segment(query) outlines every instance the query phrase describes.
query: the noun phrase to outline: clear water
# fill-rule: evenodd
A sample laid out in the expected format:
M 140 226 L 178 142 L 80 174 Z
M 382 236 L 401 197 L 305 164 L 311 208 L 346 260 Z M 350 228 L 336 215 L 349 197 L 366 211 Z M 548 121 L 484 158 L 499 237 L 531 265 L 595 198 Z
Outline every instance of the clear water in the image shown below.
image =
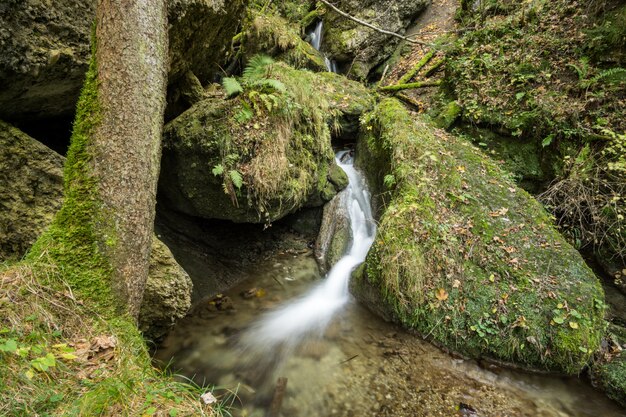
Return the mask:
M 194 313 L 179 323 L 155 353 L 155 360 L 169 365 L 170 369 L 200 384 L 217 384 L 220 400 L 235 405 L 232 414 L 237 417 L 265 416 L 271 403 L 277 378 L 287 378 L 287 388 L 280 410 L 282 417 L 343 416 L 476 416 L 615 417 L 626 416 L 626 412 L 587 384 L 575 378 L 561 378 L 533 375 L 496 368 L 485 369 L 474 362 L 450 356 L 415 336 L 374 316 L 351 299 L 347 289 L 350 271 L 364 259 L 376 231 L 369 209 L 369 196 L 360 177 L 350 164 L 342 164 L 350 179 L 348 202 L 354 241 L 347 254 L 322 281 L 312 253 L 283 253 L 260 262 L 254 272 L 242 272 L 245 281 L 217 300 L 206 300 L 195 306 Z

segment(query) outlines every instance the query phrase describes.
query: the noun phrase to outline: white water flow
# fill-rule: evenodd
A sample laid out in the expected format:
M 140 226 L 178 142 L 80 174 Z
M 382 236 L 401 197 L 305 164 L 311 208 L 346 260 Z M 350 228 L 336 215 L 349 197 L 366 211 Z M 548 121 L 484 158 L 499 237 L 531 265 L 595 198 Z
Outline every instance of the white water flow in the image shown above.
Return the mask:
M 350 223 L 352 239 L 346 254 L 333 266 L 322 283 L 300 298 L 264 316 L 241 336 L 240 342 L 243 349 L 255 353 L 263 354 L 283 352 L 283 354 L 293 349 L 309 335 L 321 335 L 335 314 L 349 302 L 348 284 L 352 271 L 364 261 L 375 236 L 376 226 L 372 216 L 370 197 L 364 178 L 354 167 L 348 151 L 341 151 L 336 156 L 337 164 L 345 171 L 349 178 L 349 184 L 342 197 Z
M 312 31 L 308 34 L 310 38 L 310 44 L 318 51 L 320 50 L 322 38 L 323 22 L 322 20 L 319 20 Z M 324 60 L 327 68 L 329 72 L 337 73 L 337 65 L 335 61 L 330 59 L 324 54 Z

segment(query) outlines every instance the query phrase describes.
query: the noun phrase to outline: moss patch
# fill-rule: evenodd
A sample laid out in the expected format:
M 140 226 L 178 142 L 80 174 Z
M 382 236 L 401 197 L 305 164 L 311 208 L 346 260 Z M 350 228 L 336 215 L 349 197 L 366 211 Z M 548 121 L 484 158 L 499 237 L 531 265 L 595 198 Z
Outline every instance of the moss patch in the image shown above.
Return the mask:
M 380 220 L 379 234 L 368 257 L 365 276 L 352 283 L 357 296 L 361 287 L 373 285 L 381 295 L 381 301 L 395 319 L 451 349 L 474 357 L 487 356 L 529 367 L 569 373 L 578 373 L 599 345 L 603 328 L 604 294 L 597 280 L 580 256 L 556 231 L 544 209 L 524 191 L 517 188 L 496 164 L 471 145 L 412 117 L 397 100 L 387 99 L 363 119 L 365 155 L 359 156 L 370 164 L 387 170 L 377 174 L 390 187 L 388 203 Z M 377 191 L 382 193 L 384 185 L 379 182 Z
M 260 70 L 257 78 L 242 77 L 244 88 L 241 94 L 231 99 L 211 99 L 198 103 L 166 126 L 164 136 L 163 174 L 160 180 L 160 188 L 168 199 L 181 211 L 202 217 L 227 219 L 239 222 L 271 222 L 305 205 L 321 205 L 346 184 L 334 177 L 334 156 L 330 145 L 331 131 L 341 129 L 342 121 L 372 107 L 373 99 L 365 87 L 335 74 L 319 74 L 295 69 L 282 63 L 269 63 Z M 242 180 L 238 185 L 235 178 L 238 174 Z

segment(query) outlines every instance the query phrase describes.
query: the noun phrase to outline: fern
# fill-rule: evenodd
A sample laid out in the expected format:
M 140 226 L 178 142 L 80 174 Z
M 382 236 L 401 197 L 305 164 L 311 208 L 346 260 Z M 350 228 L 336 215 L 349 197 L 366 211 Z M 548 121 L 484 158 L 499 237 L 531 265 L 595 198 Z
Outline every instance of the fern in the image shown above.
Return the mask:
M 241 85 L 235 78 L 227 77 L 222 79 L 222 83 L 223 87 L 226 91 L 227 97 L 232 97 L 237 95 L 243 92 L 243 89 Z
M 235 121 L 241 124 L 246 122 L 253 118 L 254 114 L 254 113 L 251 107 L 244 101 L 242 101 L 243 106 L 242 107 L 235 115 L 234 117 Z
M 238 189 L 240 189 L 243 184 L 243 178 L 240 172 L 236 170 L 230 170 L 229 172 L 229 176 L 234 186 Z
M 218 176 L 223 174 L 224 170 L 223 166 L 220 164 L 217 165 L 213 167 L 212 172 L 214 176 Z
M 280 80 L 272 79 L 262 78 L 250 84 L 251 87 L 268 88 L 278 91 L 283 92 L 287 91 L 285 86 Z
M 613 68 L 606 70 L 602 71 L 601 73 L 594 77 L 590 81 L 590 86 L 601 80 L 606 78 L 606 82 L 611 83 L 618 83 L 622 81 L 626 80 L 626 69 L 619 67 L 615 67 L 617 68 Z
M 274 63 L 274 61 L 271 57 L 264 55 L 259 54 L 252 57 L 243 72 L 242 76 L 245 83 L 249 83 L 259 79 L 265 77 L 267 70 L 268 66 Z

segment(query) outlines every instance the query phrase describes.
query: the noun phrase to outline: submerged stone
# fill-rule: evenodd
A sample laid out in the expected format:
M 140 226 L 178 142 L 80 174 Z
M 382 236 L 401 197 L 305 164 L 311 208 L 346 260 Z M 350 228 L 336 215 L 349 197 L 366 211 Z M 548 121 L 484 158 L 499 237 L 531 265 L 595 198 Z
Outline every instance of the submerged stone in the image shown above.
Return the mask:
M 351 289 L 357 297 L 374 304 L 372 309 L 428 337 L 447 348 L 475 357 L 486 357 L 531 368 L 576 374 L 585 366 L 599 346 L 604 326 L 604 293 L 597 279 L 578 253 L 557 231 L 542 206 L 524 191 L 515 186 L 497 164 L 473 146 L 411 115 L 397 100 L 387 99 L 363 118 L 364 137 L 360 140 L 360 162 L 370 168 L 372 185 L 378 188 L 373 195 L 384 193 L 387 203 L 381 211 L 379 233 L 361 274 L 352 280 Z

